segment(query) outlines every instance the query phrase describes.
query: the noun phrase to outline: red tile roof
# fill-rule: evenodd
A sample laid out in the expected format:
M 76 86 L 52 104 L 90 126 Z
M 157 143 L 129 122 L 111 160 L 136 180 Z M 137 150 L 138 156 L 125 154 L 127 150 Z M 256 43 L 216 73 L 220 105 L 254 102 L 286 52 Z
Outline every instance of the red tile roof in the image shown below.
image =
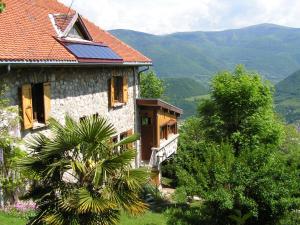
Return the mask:
M 75 11 L 69 9 L 69 8 L 55 0 L 5 0 L 6 6 L 6 10 L 0 14 L 0 61 L 27 61 L 31 62 L 36 61 L 64 61 L 77 62 L 76 58 L 71 54 L 59 43 L 55 39 L 57 34 L 51 21 L 49 15 L 64 14 L 74 15 Z M 125 63 L 151 63 L 151 60 L 143 55 L 139 52 L 118 39 L 106 31 L 105 31 L 83 17 L 83 21 L 90 34 L 94 42 L 102 42 L 107 45 L 120 56 L 122 57 Z M 67 27 L 60 19 L 55 18 L 57 26 L 63 30 Z M 70 17 L 67 17 L 67 22 L 71 21 Z
M 75 14 L 72 13 L 71 15 L 70 12 L 68 16 L 68 14 L 59 14 L 53 15 L 55 21 L 55 25 L 63 32 L 65 31 L 68 25 L 72 20 L 72 18 L 73 18 Z

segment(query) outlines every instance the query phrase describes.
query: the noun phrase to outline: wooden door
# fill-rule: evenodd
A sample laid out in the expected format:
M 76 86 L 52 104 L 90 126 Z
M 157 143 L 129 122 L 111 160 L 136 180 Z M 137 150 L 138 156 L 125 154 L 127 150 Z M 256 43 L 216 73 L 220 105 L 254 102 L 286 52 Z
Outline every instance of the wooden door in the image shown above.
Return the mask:
M 152 152 L 151 148 L 154 146 L 154 130 L 153 119 L 151 116 L 143 115 L 141 117 L 141 140 L 142 152 L 141 156 L 142 160 L 149 161 L 151 157 Z

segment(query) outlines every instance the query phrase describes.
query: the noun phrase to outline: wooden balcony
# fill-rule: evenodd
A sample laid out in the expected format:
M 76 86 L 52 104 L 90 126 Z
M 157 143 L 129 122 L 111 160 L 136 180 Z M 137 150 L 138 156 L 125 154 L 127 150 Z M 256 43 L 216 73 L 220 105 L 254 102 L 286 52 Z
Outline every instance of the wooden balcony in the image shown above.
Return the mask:
M 167 158 L 171 155 L 176 152 L 178 135 L 177 121 L 181 114 L 182 114 L 182 110 L 168 103 L 158 99 L 137 99 L 137 104 L 139 107 L 140 122 L 141 132 L 141 164 L 150 166 L 159 165 L 159 163 Z M 152 163 L 149 162 L 152 160 Z
M 166 102 L 158 99 L 137 99 L 137 103 L 140 117 L 141 139 L 140 166 L 151 168 L 151 179 L 154 184 L 160 186 L 161 182 L 162 170 L 162 162 L 169 158 L 171 156 L 177 152 L 178 136 L 179 138 L 177 123 L 179 118 L 183 112 L 181 109 Z
M 176 153 L 177 149 L 178 141 L 179 134 L 172 134 L 171 136 L 170 134 L 167 140 L 161 140 L 160 145 L 160 147 L 153 147 L 151 148 L 152 152 L 151 157 L 149 163 L 149 167 L 158 167 L 159 165 L 160 164 L 167 159 L 172 155 Z

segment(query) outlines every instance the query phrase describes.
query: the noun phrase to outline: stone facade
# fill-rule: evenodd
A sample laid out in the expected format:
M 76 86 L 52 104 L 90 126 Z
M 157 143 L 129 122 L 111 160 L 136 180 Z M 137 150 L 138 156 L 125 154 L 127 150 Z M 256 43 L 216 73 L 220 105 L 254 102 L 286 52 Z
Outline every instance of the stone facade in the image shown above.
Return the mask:
M 137 117 L 135 100 L 139 92 L 137 67 L 123 67 L 94 67 L 78 68 L 80 67 L 64 68 L 49 67 L 41 68 L 25 68 L 13 69 L 8 73 L 2 76 L 9 88 L 7 95 L 11 102 L 11 106 L 21 107 L 21 99 L 20 88 L 25 84 L 30 84 L 47 82 L 51 82 L 51 116 L 64 124 L 64 117 L 66 113 L 78 120 L 82 117 L 97 114 L 108 119 L 115 127 L 118 134 L 131 130 L 137 132 L 136 122 Z M 109 93 L 108 80 L 114 75 L 121 76 L 128 75 L 128 102 L 115 108 L 109 108 Z M 35 132 L 47 129 L 43 129 L 22 131 L 18 134 L 23 138 Z

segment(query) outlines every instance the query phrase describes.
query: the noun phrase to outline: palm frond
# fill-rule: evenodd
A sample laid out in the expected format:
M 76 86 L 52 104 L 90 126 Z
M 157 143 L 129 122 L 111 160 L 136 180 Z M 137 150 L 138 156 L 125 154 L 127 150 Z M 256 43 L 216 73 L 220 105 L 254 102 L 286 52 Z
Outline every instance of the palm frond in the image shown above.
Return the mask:
M 112 124 L 109 124 L 104 118 L 100 117 L 91 116 L 84 119 L 80 122 L 78 126 L 78 130 L 76 130 L 76 132 L 85 142 L 92 143 L 96 141 L 96 142 L 100 142 L 106 140 L 107 140 L 116 133 L 116 132 Z
M 98 162 L 95 166 L 95 169 L 94 174 L 93 181 L 92 181 L 95 186 L 98 187 L 100 183 L 101 185 L 103 182 L 103 161 Z
M 43 134 L 41 133 L 38 134 L 31 135 L 31 136 L 26 140 L 25 145 L 28 150 L 32 151 L 33 154 L 35 154 L 42 151 L 43 147 L 47 146 L 47 143 L 51 140 Z
M 101 214 L 96 214 L 90 215 L 88 221 L 85 216 L 81 216 L 80 218 L 81 224 L 90 225 L 96 225 L 94 224 L 101 225 L 114 225 L 119 224 L 120 216 L 120 211 L 115 209 L 111 209 L 104 212 L 100 215 Z
M 78 207 L 77 209 L 79 214 L 86 213 L 102 213 L 108 210 L 112 209 L 117 208 L 117 205 L 114 203 L 108 200 L 101 197 L 101 195 L 96 196 L 92 196 L 90 192 L 87 190 L 83 188 L 77 192 L 78 202 Z
M 116 189 L 114 188 L 111 189 L 112 194 L 111 195 L 112 200 L 116 202 L 121 208 L 131 214 L 136 215 L 143 213 L 148 207 L 139 197 L 138 193 L 134 191 L 127 189 L 123 184 Z
M 140 135 L 138 134 L 135 134 L 131 135 L 122 140 L 114 145 L 114 147 L 118 147 L 123 145 L 127 145 L 136 141 L 140 139 Z
M 112 173 L 119 169 L 124 168 L 130 165 L 134 159 L 136 155 L 136 151 L 134 150 L 123 151 L 120 155 L 115 156 L 110 159 L 105 160 L 103 163 L 103 169 L 109 173 Z
M 55 213 L 50 213 L 43 216 L 43 220 L 46 224 L 51 225 L 65 225 L 66 223 L 65 224 L 65 219 L 63 215 L 62 214 L 58 212 L 53 212 Z
M 85 164 L 77 160 L 75 160 L 71 162 L 71 167 L 73 171 L 77 174 L 82 175 L 86 174 L 87 170 L 85 165 L 83 165 Z
M 27 144 L 33 153 L 26 157 L 19 163 L 20 167 L 26 170 L 31 171 L 39 178 L 38 183 L 32 184 L 30 189 L 24 197 L 33 199 L 38 204 L 38 212 L 35 218 L 31 222 L 32 225 L 48 224 L 63 225 L 77 225 L 81 224 L 92 225 L 96 224 L 103 225 L 118 224 L 120 213 L 120 208 L 133 214 L 138 214 L 143 212 L 147 206 L 139 199 L 139 192 L 142 186 L 147 180 L 148 175 L 144 170 L 132 169 L 131 165 L 136 155 L 136 151 L 132 149 L 126 149 L 120 153 L 115 153 L 112 148 L 114 147 L 127 145 L 139 139 L 139 135 L 133 135 L 121 141 L 114 146 L 111 142 L 111 137 L 117 133 L 112 125 L 104 118 L 92 116 L 81 121 L 77 122 L 67 115 L 64 126 L 54 119 L 49 120 L 51 131 L 50 139 L 41 134 L 33 137 Z M 75 183 L 65 179 L 67 174 L 74 176 L 76 179 Z
M 130 169 L 132 170 L 125 171 L 122 173 L 123 175 L 121 178 L 121 179 L 124 185 L 125 183 L 127 187 L 132 190 L 137 190 L 141 189 L 143 185 L 147 183 L 149 180 L 150 174 L 144 169 Z

